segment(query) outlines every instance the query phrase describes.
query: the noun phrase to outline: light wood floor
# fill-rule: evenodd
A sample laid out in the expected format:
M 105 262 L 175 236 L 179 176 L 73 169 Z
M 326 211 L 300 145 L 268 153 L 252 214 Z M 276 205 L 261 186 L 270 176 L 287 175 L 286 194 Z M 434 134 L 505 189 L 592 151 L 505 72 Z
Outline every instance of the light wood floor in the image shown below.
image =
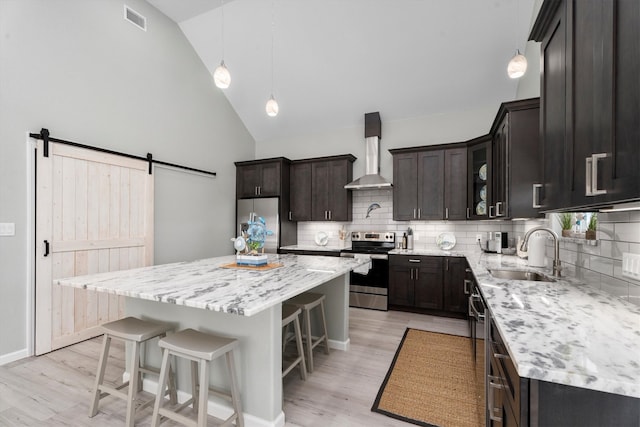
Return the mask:
M 391 311 L 382 312 L 352 308 L 350 324 L 351 349 L 347 352 L 333 351 L 326 357 L 319 347 L 314 353 L 315 372 L 303 383 L 295 369 L 284 380 L 284 409 L 287 427 L 372 426 L 407 426 L 412 425 L 369 411 L 407 326 L 408 327 L 467 336 L 467 321 Z M 107 398 L 102 400 L 99 415 L 88 419 L 88 405 L 102 339 L 93 339 L 38 357 L 28 358 L 0 367 L 0 426 L 120 426 L 124 424 L 125 403 L 118 399 Z M 105 380 L 117 382 L 124 366 L 124 347 L 114 341 Z M 151 420 L 151 407 L 139 414 L 136 425 L 142 426 L 149 425 Z M 173 426 L 173 422 L 164 422 L 162 426 Z

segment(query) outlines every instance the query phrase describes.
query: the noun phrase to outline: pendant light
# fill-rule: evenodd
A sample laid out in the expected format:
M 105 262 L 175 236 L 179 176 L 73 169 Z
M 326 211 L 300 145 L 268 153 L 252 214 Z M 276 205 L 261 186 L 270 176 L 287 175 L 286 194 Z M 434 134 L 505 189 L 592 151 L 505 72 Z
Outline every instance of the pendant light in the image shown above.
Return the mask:
M 275 27 L 274 10 L 274 6 L 275 0 L 272 3 L 272 15 L 271 38 L 271 95 L 269 99 L 266 104 L 265 109 L 268 116 L 273 117 L 277 116 L 279 111 L 279 107 L 277 102 L 274 97 L 273 93 L 274 71 L 274 35 Z
M 507 72 L 510 78 L 514 79 L 522 77 L 526 73 L 527 67 L 527 60 L 525 56 L 520 53 L 519 49 L 517 49 L 516 53 L 509 63 L 507 68 Z
M 507 68 L 507 72 L 509 77 L 515 79 L 522 77 L 526 73 L 527 67 L 527 60 L 525 56 L 521 54 L 517 46 L 517 39 L 519 20 L 519 0 L 516 0 L 517 9 L 516 18 L 516 53 L 510 61 Z
M 225 65 L 224 60 L 224 11 L 223 0 L 221 0 L 221 30 L 222 52 L 222 59 L 220 64 L 215 70 L 213 75 L 215 84 L 218 88 L 225 89 L 229 87 L 231 81 L 231 77 L 229 71 Z

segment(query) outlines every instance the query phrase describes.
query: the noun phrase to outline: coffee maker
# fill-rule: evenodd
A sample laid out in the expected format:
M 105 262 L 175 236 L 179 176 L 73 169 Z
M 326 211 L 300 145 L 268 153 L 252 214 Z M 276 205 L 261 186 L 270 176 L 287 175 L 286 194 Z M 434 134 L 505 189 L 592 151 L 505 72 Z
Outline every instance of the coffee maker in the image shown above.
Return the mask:
M 493 253 L 502 253 L 502 249 L 508 247 L 508 233 L 499 231 L 490 231 L 492 232 L 487 232 L 486 239 L 483 243 L 481 240 L 481 247 L 484 252 Z

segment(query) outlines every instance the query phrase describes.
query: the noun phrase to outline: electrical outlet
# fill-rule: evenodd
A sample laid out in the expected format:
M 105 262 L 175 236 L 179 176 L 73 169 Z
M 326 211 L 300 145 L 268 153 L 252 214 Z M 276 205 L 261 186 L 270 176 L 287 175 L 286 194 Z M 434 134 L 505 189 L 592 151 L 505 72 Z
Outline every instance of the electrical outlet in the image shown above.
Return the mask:
M 15 223 L 0 223 L 0 236 L 14 236 L 15 234 Z
M 476 241 L 479 241 L 477 242 L 481 241 L 482 235 L 480 234 L 476 234 Z
M 622 268 L 622 275 L 636 280 L 640 280 L 640 254 L 623 253 Z

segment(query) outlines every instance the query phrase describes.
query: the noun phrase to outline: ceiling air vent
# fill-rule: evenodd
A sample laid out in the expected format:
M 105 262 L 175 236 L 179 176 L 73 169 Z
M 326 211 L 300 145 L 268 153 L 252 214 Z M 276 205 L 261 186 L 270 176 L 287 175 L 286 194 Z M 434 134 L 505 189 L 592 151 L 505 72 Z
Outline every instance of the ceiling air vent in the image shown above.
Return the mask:
M 124 5 L 124 18 L 142 30 L 146 31 L 146 18 L 126 5 Z

